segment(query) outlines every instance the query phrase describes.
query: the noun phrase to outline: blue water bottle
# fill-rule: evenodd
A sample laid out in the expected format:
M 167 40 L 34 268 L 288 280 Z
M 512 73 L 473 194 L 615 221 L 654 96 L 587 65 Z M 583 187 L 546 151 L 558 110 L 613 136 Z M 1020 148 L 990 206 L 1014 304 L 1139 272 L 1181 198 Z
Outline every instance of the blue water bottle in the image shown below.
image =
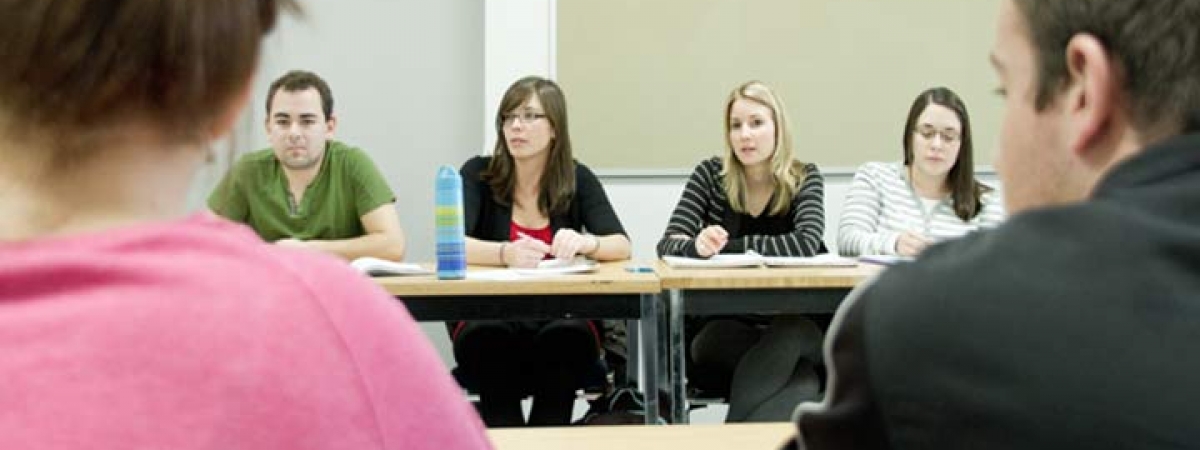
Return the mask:
M 439 168 L 436 179 L 435 194 L 436 244 L 437 268 L 438 279 L 464 279 L 466 274 L 465 239 L 462 186 L 461 175 L 451 166 L 444 165 Z

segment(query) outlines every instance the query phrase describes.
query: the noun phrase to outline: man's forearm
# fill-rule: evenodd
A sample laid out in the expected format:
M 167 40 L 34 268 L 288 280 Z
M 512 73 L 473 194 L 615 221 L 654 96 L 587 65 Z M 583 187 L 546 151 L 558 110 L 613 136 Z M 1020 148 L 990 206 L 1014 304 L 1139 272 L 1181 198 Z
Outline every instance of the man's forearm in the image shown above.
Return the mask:
M 344 259 L 349 260 L 367 256 L 396 261 L 404 260 L 405 252 L 405 243 L 402 237 L 384 233 L 374 233 L 355 238 L 336 240 L 314 240 L 304 241 L 307 247 L 338 256 Z

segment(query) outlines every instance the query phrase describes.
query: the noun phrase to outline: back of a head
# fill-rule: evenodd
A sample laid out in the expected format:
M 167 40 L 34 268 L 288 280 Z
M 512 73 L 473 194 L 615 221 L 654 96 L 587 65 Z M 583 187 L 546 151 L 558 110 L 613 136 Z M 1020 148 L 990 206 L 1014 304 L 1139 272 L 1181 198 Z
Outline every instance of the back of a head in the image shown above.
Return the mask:
M 42 1 L 0 0 L 0 15 L 6 21 L 0 31 L 0 103 L 0 133 L 45 144 L 39 151 L 82 152 L 88 142 L 105 132 L 132 123 L 143 124 L 171 140 L 198 141 L 207 137 L 208 126 L 246 85 L 256 66 L 262 36 L 273 28 L 281 9 L 298 10 L 293 0 L 46 0 Z
M 1064 48 L 1072 36 L 1084 33 L 1097 36 L 1120 66 L 1120 80 L 1135 126 L 1151 139 L 1175 135 L 1184 130 L 1200 130 L 1200 26 L 1200 0 L 1014 0 L 1026 23 L 1037 55 L 1038 90 L 1036 104 L 1039 109 L 1046 108 L 1062 87 L 1067 74 Z

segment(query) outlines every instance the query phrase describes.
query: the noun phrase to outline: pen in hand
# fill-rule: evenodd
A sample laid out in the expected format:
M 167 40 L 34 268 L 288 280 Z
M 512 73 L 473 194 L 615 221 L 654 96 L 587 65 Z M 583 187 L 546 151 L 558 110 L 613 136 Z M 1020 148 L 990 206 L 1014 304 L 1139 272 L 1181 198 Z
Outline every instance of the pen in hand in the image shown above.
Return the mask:
M 518 239 L 510 243 L 508 252 L 511 253 L 509 267 L 528 268 L 537 267 L 538 263 L 550 252 L 549 246 L 543 242 L 518 231 L 517 233 Z

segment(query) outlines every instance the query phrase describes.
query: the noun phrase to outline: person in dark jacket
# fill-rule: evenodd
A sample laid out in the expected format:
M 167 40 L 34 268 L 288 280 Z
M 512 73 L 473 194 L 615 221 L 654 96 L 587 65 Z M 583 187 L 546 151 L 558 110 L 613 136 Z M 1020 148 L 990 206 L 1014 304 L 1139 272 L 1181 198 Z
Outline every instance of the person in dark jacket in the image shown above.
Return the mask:
M 1200 31 L 1200 0 L 1003 0 L 991 57 L 1006 102 L 998 165 L 1011 219 L 996 229 L 930 248 L 914 263 L 893 267 L 849 296 L 839 312 L 825 350 L 832 373 L 824 403 L 802 405 L 795 414 L 799 433 L 791 446 L 812 449 L 1195 449 L 1200 441 L 1195 402 L 1200 396 L 1200 229 Z
M 580 255 L 599 261 L 629 259 L 631 244 L 597 177 L 584 165 L 573 160 L 564 94 L 554 81 L 530 76 L 514 83 L 505 93 L 496 116 L 497 142 L 492 157 L 475 157 L 462 166 L 467 259 L 469 264 L 529 268 L 548 258 L 570 259 Z M 595 320 L 563 319 L 546 321 L 471 321 L 452 324 L 451 335 L 461 377 L 472 380 L 480 396 L 479 412 L 489 426 L 567 425 L 570 421 L 576 391 L 599 364 L 604 339 L 601 324 Z M 535 399 L 527 422 L 521 409 L 520 399 L 531 393 Z

